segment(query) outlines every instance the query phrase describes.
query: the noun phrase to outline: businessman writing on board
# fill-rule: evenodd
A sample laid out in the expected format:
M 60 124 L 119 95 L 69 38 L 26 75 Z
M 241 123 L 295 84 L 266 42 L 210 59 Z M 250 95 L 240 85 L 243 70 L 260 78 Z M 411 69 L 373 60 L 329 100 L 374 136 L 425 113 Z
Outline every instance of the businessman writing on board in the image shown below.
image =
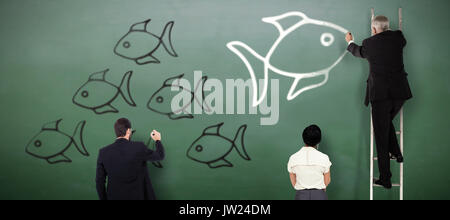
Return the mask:
M 102 148 L 99 152 L 97 164 L 96 184 L 98 195 L 101 200 L 154 200 L 155 196 L 148 172 L 147 167 L 147 161 L 156 161 L 163 160 L 165 156 L 163 145 L 161 143 L 161 134 L 154 130 L 150 134 L 152 139 L 156 142 L 156 150 L 152 151 L 143 143 L 130 141 L 130 137 L 132 133 L 131 128 L 131 124 L 127 118 L 122 118 L 117 120 L 114 126 L 116 137 L 116 141 L 112 144 L 106 147 Z M 105 185 L 106 177 L 108 180 L 107 189 Z
M 367 81 L 365 105 L 371 104 L 373 124 L 375 136 L 380 176 L 374 183 L 380 185 L 386 188 L 391 188 L 390 155 L 400 163 L 404 160 L 397 139 L 395 130 L 392 121 L 401 109 L 406 100 L 412 98 L 412 96 L 403 63 L 403 49 L 406 45 L 406 41 L 401 31 L 391 31 L 389 28 L 389 21 L 387 17 L 383 16 L 376 16 L 372 21 L 371 28 L 373 36 L 364 40 L 361 47 L 354 43 L 352 33 L 347 33 L 345 39 L 349 44 L 347 50 L 357 57 L 364 58 L 368 60 L 370 67 L 370 73 Z

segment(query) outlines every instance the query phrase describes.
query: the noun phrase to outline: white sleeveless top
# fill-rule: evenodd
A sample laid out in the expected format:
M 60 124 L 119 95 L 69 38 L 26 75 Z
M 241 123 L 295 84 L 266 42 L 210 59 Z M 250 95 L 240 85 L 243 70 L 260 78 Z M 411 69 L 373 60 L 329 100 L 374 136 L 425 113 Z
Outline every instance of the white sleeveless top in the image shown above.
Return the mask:
M 324 181 L 324 174 L 329 172 L 332 164 L 329 159 L 327 155 L 320 152 L 312 147 L 302 147 L 299 151 L 291 156 L 288 163 L 288 172 L 296 174 L 296 183 L 295 188 L 296 190 L 309 189 L 325 189 L 326 187 Z

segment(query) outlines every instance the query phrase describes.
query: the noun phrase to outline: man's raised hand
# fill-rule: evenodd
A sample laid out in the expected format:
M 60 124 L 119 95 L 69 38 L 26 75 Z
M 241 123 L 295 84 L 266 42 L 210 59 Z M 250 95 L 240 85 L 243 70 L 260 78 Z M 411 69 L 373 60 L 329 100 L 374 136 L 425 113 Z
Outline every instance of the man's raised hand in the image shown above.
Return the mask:
M 161 139 L 161 135 L 158 131 L 154 130 L 151 132 L 151 138 L 155 141 L 160 141 Z
M 346 41 L 349 42 L 353 40 L 353 37 L 351 33 L 349 32 L 348 32 L 345 37 Z

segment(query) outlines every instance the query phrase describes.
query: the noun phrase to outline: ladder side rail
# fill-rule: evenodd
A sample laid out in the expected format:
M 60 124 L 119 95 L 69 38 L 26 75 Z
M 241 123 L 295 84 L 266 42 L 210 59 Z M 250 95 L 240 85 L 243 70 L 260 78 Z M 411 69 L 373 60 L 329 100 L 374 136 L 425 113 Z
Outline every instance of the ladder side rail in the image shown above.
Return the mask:
M 372 110 L 372 106 L 370 109 L 370 176 L 370 200 L 373 200 L 373 177 L 374 177 L 373 173 L 374 159 L 373 161 L 374 155 L 374 131 L 373 127 Z M 374 17 L 374 8 L 371 8 L 371 24 Z M 370 24 L 370 27 L 371 35 L 373 35 L 372 32 L 372 28 Z
M 400 111 L 400 150 L 402 155 L 403 155 L 404 149 L 404 138 L 403 140 L 404 134 L 404 129 L 403 125 L 404 119 L 403 110 L 403 106 Z M 403 163 L 400 163 L 400 200 L 403 200 L 403 188 L 404 184 L 403 179 Z M 399 30 L 403 31 L 402 30 L 402 26 L 403 22 L 402 15 L 402 8 L 399 8 L 398 12 L 399 20 Z

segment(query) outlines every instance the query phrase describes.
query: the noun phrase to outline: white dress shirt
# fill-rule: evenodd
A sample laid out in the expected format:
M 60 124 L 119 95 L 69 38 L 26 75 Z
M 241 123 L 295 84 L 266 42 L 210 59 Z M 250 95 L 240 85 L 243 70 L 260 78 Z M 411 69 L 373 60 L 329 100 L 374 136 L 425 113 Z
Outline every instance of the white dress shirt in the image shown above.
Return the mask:
M 324 174 L 329 172 L 332 164 L 329 159 L 327 155 L 320 152 L 312 147 L 302 147 L 299 151 L 291 156 L 288 163 L 287 167 L 289 173 L 294 173 L 296 176 L 296 183 L 294 188 L 297 190 L 310 189 L 325 189 L 326 187 L 324 181 Z

